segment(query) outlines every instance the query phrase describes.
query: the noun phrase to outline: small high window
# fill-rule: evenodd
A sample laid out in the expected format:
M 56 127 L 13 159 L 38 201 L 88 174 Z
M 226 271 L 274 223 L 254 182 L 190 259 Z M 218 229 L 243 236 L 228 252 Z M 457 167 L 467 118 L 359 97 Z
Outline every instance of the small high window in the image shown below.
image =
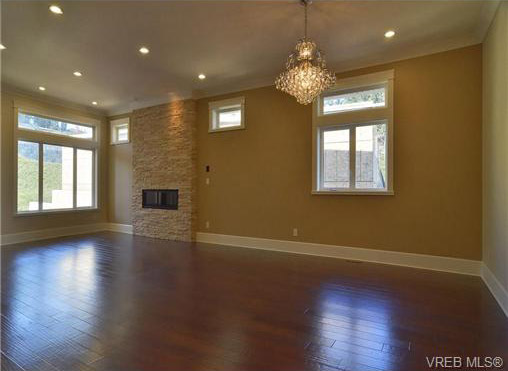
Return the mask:
M 232 130 L 241 129 L 245 128 L 244 115 L 244 98 L 241 97 L 214 102 L 209 103 L 209 132 Z
M 128 117 L 124 118 L 118 119 L 110 121 L 111 129 L 111 144 L 121 144 L 130 142 L 130 121 Z

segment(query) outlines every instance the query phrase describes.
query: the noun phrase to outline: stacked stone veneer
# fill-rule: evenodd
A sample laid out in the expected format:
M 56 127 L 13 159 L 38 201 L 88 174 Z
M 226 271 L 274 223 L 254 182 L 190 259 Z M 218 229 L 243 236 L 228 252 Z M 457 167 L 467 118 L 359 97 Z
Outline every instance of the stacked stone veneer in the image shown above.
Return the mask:
M 194 241 L 196 221 L 196 182 L 197 178 L 196 165 L 197 161 L 196 140 L 196 102 L 192 100 L 184 100 L 134 111 L 131 133 L 133 149 L 133 194 L 132 205 L 134 234 L 164 239 L 187 241 Z M 179 205 L 178 210 L 142 209 L 142 189 L 179 189 Z

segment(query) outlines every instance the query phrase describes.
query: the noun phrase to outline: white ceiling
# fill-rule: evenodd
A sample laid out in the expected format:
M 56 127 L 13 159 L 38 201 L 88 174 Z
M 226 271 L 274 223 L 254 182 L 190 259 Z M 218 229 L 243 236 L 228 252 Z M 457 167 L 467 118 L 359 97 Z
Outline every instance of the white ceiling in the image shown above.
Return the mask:
M 211 95 L 271 84 L 283 67 L 287 56 L 303 32 L 303 7 L 292 1 L 59 1 L 64 13 L 61 17 L 48 12 L 49 1 L 28 2 L 3 0 L 1 12 L 2 42 L 8 49 L 2 51 L 2 81 L 10 86 L 36 93 L 39 85 L 47 87 L 45 95 L 90 107 L 92 101 L 99 101 L 99 108 L 110 114 L 129 111 L 133 108 L 165 102 L 171 99 L 201 95 Z M 497 7 L 497 1 L 467 1 L 371 1 L 353 0 L 349 1 L 314 1 L 309 10 L 309 35 L 325 53 L 330 68 L 339 71 L 442 51 L 482 42 Z M 382 34 L 389 29 L 395 29 L 398 33 L 392 40 L 386 40 Z M 152 51 L 144 57 L 137 51 L 143 44 Z M 85 75 L 78 79 L 71 74 L 77 69 Z M 197 79 L 198 73 L 206 73 L 207 79 L 202 81 Z

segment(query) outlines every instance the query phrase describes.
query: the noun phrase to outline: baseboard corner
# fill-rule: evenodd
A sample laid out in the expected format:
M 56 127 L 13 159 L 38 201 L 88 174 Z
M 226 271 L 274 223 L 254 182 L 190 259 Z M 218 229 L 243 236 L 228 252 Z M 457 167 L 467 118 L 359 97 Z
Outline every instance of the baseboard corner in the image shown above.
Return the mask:
M 502 285 L 492 271 L 488 267 L 485 263 L 482 263 L 481 276 L 482 279 L 500 306 L 507 318 L 508 316 L 508 292 Z
M 128 224 L 112 223 L 108 223 L 106 230 L 116 232 L 129 234 L 133 234 L 133 226 Z

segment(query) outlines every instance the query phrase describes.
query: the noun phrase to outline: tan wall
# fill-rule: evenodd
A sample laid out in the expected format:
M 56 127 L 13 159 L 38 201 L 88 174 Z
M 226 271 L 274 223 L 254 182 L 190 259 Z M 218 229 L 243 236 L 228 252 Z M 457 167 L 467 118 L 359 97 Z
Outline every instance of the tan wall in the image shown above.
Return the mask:
M 2 90 L 1 103 L 2 107 L 1 114 L 1 126 L 2 132 L 1 141 L 1 162 L 2 179 L 1 209 L 2 217 L 1 234 L 18 233 L 42 229 L 72 226 L 82 224 L 107 222 L 107 167 L 106 122 L 104 117 L 91 116 L 91 114 L 57 105 L 47 103 L 25 96 L 19 96 Z M 13 131 L 14 119 L 14 110 L 13 106 L 15 98 L 22 99 L 32 105 L 42 107 L 58 115 L 74 115 L 87 116 L 102 120 L 101 135 L 101 144 L 102 148 L 99 154 L 99 211 L 64 212 L 42 215 L 14 216 L 14 205 L 15 201 L 13 197 L 15 184 L 13 179 L 15 162 L 13 157 L 14 149 Z
M 484 167 L 483 179 L 484 183 L 483 206 L 483 224 L 484 228 L 483 253 L 484 262 L 494 274 L 502 285 L 508 290 L 508 143 L 508 2 L 502 2 L 485 41 L 483 52 L 484 77 L 483 81 L 484 103 L 483 161 Z
M 395 196 L 347 196 L 311 195 L 311 106 L 302 106 L 291 97 L 276 90 L 273 86 L 198 101 L 198 231 L 226 234 L 312 242 L 475 259 L 481 259 L 481 151 L 482 51 L 480 45 L 465 48 L 342 74 L 343 77 L 390 69 L 395 69 L 394 152 L 394 180 Z M 246 130 L 208 134 L 208 102 L 233 96 L 246 96 Z M 293 226 L 299 229 L 299 237 L 292 237 Z M 205 173 L 205 165 L 211 165 L 211 173 Z M 204 182 L 208 175 L 211 181 L 209 187 Z M 210 221 L 210 229 L 205 229 L 205 221 Z
M 131 207 L 132 199 L 132 142 L 127 144 L 110 145 L 108 158 L 109 162 L 108 172 L 109 186 L 109 215 L 108 213 L 109 222 L 123 224 L 132 225 L 132 219 Z M 110 120 L 124 117 L 126 115 L 111 117 Z M 108 124 L 108 138 L 110 138 L 110 127 Z M 131 116 L 131 127 L 133 125 Z

